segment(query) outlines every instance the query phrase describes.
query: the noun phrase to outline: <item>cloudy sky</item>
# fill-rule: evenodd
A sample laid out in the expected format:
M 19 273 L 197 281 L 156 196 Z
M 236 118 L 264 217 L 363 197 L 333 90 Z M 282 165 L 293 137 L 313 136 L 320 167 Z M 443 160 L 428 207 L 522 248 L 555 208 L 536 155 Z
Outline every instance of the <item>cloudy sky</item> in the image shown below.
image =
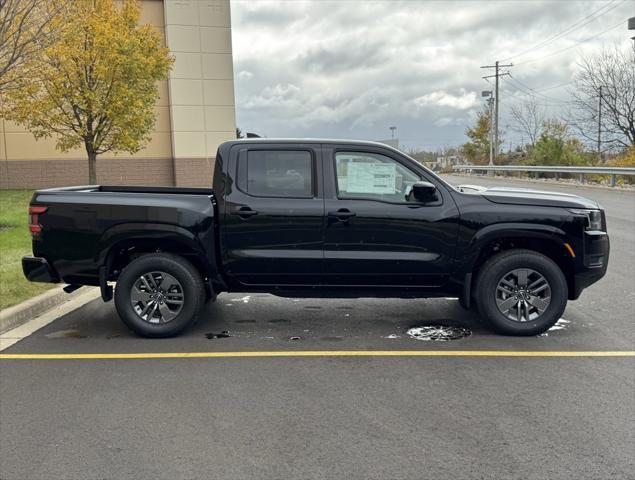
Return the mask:
M 465 141 L 464 130 L 484 104 L 480 91 L 494 88 L 480 77 L 494 72 L 479 68 L 499 60 L 515 65 L 509 70 L 513 76 L 501 79 L 501 129 L 507 125 L 509 108 L 533 90 L 552 115 L 558 115 L 569 98 L 568 91 L 580 57 L 601 50 L 603 44 L 627 47 L 633 34 L 627 30 L 626 19 L 635 15 L 635 0 L 581 1 L 568 0 L 544 1 L 411 1 L 327 0 L 301 1 L 231 0 L 237 118 L 240 129 L 272 137 L 323 137 L 379 140 L 390 137 L 389 126 L 395 126 L 402 146 L 429 150 L 458 145 Z M 519 140 L 509 131 L 505 137 L 508 143 Z

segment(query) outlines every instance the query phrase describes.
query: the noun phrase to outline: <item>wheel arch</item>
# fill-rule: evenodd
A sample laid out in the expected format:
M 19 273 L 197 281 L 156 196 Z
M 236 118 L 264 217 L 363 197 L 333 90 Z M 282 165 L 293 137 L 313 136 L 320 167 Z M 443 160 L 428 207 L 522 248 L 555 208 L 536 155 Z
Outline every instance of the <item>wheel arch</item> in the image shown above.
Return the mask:
M 563 273 L 566 279 L 570 300 L 574 290 L 574 259 L 566 246 L 566 233 L 559 228 L 547 225 L 533 224 L 504 224 L 500 225 L 491 225 L 480 230 L 472 239 L 469 246 L 466 265 L 466 273 L 470 274 L 469 279 L 472 285 L 466 285 L 465 291 L 474 292 L 475 283 L 478 279 L 479 270 L 488 259 L 501 252 L 516 248 L 535 251 L 544 255 L 554 261 Z
M 184 257 L 193 264 L 205 281 L 208 295 L 213 296 L 220 286 L 215 285 L 220 278 L 214 256 L 215 247 L 213 243 L 204 248 L 200 241 L 193 233 L 177 225 L 165 224 L 131 223 L 123 223 L 106 230 L 99 241 L 95 260 L 97 264 L 103 267 L 104 281 L 112 281 L 116 280 L 121 271 L 128 263 L 142 255 L 159 252 L 170 253 Z

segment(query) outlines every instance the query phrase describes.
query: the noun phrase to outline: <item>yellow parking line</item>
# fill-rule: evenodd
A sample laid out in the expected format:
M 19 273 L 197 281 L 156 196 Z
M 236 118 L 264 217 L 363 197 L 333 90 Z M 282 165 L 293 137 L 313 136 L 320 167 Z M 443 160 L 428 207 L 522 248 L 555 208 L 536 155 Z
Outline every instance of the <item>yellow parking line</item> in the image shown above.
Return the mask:
M 214 352 L 159 352 L 137 353 L 89 353 L 67 354 L 0 354 L 0 360 L 49 360 L 130 359 L 208 358 L 295 357 L 635 357 L 635 351 L 509 351 L 487 350 L 425 350 L 421 351 L 411 350 L 385 350 L 371 351 L 361 350 L 363 351 L 236 351 Z

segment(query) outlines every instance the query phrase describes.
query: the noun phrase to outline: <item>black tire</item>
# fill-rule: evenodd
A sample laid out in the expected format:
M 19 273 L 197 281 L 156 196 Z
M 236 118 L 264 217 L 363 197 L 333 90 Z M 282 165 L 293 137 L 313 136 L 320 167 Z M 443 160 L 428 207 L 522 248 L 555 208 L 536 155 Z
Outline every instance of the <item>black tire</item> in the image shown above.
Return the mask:
M 115 306 L 122 321 L 135 333 L 143 337 L 152 338 L 160 338 L 174 336 L 180 333 L 194 323 L 197 314 L 205 302 L 205 291 L 203 282 L 199 273 L 191 263 L 182 257 L 170 254 L 161 253 L 159 254 L 149 254 L 138 258 L 125 267 L 117 280 L 115 292 Z M 165 272 L 178 281 L 182 297 L 182 303 L 177 315 L 165 323 L 151 323 L 140 316 L 135 309 L 132 302 L 132 292 L 136 282 L 145 274 L 149 274 L 151 272 Z
M 478 308 L 481 315 L 496 331 L 504 335 L 523 336 L 531 336 L 541 334 L 553 326 L 560 318 L 566 307 L 568 296 L 568 288 L 564 274 L 555 262 L 544 255 L 534 251 L 521 249 L 511 249 L 496 255 L 488 260 L 479 271 L 476 286 Z M 508 318 L 498 307 L 496 296 L 499 283 L 510 271 L 528 269 L 540 275 L 547 281 L 550 292 L 550 300 L 546 309 L 541 313 L 534 312 L 537 318 L 518 321 Z

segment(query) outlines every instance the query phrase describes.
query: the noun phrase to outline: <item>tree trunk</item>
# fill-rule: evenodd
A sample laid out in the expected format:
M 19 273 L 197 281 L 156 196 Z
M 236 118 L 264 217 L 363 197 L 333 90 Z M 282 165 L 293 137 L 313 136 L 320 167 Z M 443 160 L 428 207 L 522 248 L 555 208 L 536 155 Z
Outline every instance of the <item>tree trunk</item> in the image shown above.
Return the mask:
M 89 185 L 97 185 L 97 172 L 96 165 L 97 153 L 88 151 L 88 155 Z

